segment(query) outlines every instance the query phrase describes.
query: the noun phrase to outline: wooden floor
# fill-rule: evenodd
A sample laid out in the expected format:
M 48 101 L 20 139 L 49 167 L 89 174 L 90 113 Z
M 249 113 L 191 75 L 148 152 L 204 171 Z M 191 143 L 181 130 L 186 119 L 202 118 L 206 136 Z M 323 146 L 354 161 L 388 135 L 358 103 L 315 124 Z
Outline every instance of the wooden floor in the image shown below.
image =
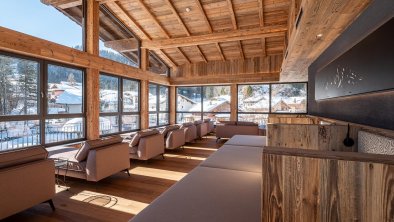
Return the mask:
M 65 187 L 57 187 L 57 193 L 53 200 L 56 208 L 56 212 L 52 212 L 48 204 L 41 204 L 3 220 L 6 221 L 105 221 L 118 222 L 127 221 L 142 210 L 157 197 L 182 178 L 221 146 L 224 141 L 222 141 L 217 144 L 213 135 L 193 143 L 187 144 L 184 150 L 166 151 L 165 159 L 158 158 L 147 161 L 132 161 L 130 171 L 132 177 L 128 177 L 126 173 L 122 172 L 97 182 L 89 182 L 78 179 L 67 178 L 67 186 L 71 188 L 67 191 Z

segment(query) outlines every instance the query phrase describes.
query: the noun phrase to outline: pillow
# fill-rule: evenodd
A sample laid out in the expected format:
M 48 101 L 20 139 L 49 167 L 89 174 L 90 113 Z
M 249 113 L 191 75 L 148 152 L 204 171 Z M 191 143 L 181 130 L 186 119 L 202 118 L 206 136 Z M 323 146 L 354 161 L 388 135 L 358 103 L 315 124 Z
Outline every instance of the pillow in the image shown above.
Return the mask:
M 90 144 L 85 141 L 80 149 L 78 149 L 78 151 L 75 156 L 75 159 L 79 162 L 81 162 L 87 159 L 88 154 L 90 149 Z
M 136 146 L 132 146 L 134 147 L 129 147 L 129 153 L 134 154 L 136 154 L 138 151 L 138 147 Z
M 183 123 L 182 126 L 185 127 L 191 126 L 194 125 L 192 122 L 186 122 L 188 123 Z
M 164 137 L 166 137 L 169 132 L 175 130 L 179 129 L 179 126 L 177 125 L 171 125 L 166 127 L 159 133 L 163 134 Z

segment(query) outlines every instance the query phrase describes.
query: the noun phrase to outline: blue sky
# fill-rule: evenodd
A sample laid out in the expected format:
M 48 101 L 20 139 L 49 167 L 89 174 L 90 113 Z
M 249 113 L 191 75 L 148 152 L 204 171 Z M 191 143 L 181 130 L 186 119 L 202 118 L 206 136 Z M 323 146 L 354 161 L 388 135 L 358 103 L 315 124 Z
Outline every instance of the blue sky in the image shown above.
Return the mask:
M 8 28 L 31 35 L 68 46 L 82 45 L 82 30 L 80 26 L 52 7 L 41 3 L 40 0 L 1 0 L 0 15 L 0 26 Z

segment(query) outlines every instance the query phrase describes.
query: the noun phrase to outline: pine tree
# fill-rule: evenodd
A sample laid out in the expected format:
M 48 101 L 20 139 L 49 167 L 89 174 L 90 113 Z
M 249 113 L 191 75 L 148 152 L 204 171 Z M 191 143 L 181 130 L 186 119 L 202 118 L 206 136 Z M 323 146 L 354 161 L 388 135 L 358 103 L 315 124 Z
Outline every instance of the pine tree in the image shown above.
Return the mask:
M 37 107 L 37 93 L 38 93 L 37 89 L 38 69 L 38 65 L 36 62 L 28 61 L 20 61 L 17 65 L 17 70 L 19 82 L 19 92 L 21 92 L 17 95 L 18 103 L 22 100 L 23 102 L 23 109 L 20 111 L 23 111 L 23 114 L 28 114 L 28 108 L 33 107 Z
M 5 115 L 9 114 L 10 108 L 10 103 L 11 89 L 12 85 L 11 84 L 11 80 L 13 73 L 12 63 L 12 59 L 8 57 L 4 56 L 0 56 L 0 88 L 1 86 L 0 93 L 0 114 Z

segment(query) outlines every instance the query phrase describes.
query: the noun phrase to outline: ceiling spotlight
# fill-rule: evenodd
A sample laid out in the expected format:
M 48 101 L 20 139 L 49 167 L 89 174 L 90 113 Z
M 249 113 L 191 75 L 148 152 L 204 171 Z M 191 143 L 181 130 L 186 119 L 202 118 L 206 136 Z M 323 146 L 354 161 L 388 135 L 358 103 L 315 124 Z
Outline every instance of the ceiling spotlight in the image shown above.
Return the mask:
M 188 7 L 184 10 L 186 10 L 186 12 L 190 12 L 192 10 Z
M 324 34 L 320 33 L 315 36 L 318 38 L 320 38 L 324 36 L 322 35 Z

